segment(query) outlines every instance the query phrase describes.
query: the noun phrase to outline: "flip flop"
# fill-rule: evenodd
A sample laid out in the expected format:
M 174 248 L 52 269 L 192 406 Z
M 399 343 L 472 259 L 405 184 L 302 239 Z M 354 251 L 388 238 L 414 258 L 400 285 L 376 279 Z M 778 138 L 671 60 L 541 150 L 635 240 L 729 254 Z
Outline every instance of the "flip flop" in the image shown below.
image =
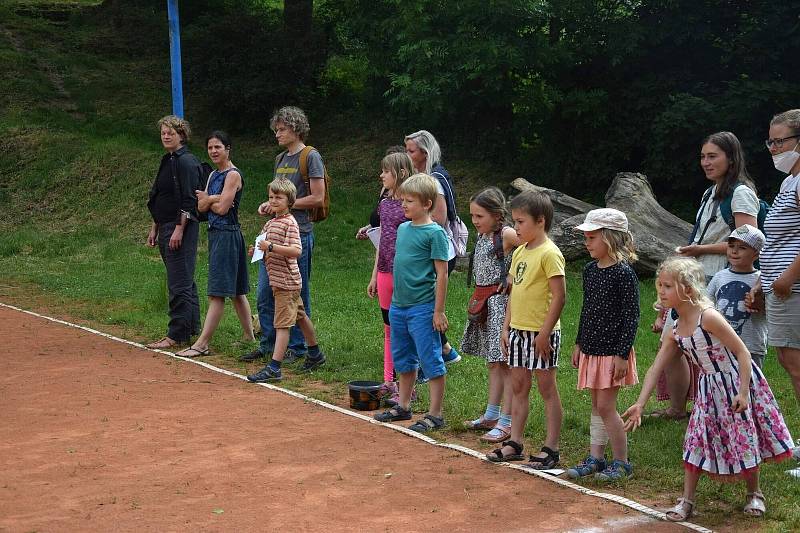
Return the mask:
M 202 356 L 206 356 L 210 354 L 209 349 L 199 350 L 191 347 L 176 353 L 175 355 L 182 357 L 188 358 L 192 358 Z
M 170 348 L 175 347 L 179 345 L 176 341 L 168 337 L 163 337 L 158 340 L 145 345 L 147 348 L 154 349 L 159 349 Z

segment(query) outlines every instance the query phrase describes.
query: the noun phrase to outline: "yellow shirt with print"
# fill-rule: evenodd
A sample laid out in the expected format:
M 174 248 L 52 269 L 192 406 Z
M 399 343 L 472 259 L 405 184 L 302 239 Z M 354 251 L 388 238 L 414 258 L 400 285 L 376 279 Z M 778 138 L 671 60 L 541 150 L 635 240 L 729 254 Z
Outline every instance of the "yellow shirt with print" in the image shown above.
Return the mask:
M 532 249 L 527 249 L 525 245 L 521 245 L 513 252 L 510 273 L 512 280 L 512 289 L 509 302 L 509 310 L 511 315 L 510 326 L 515 329 L 538 332 L 542 328 L 553 297 L 549 287 L 549 278 L 565 275 L 565 260 L 560 250 L 548 237 L 542 244 Z M 553 329 L 560 330 L 560 320 L 558 320 Z

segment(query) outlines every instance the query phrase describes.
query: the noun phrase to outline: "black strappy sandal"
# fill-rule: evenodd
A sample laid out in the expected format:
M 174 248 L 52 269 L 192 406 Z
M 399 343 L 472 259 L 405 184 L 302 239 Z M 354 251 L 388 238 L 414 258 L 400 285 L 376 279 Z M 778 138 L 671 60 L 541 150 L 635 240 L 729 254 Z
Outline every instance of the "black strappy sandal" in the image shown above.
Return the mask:
M 553 450 L 546 446 L 542 446 L 541 451 L 547 454 L 546 457 L 529 456 L 529 461 L 525 466 L 535 470 L 546 470 L 554 468 L 559 464 L 560 458 L 559 451 Z
M 512 440 L 509 440 L 502 442 L 501 447 L 494 450 L 486 455 L 487 459 L 492 462 L 521 461 L 525 459 L 522 453 L 523 447 L 524 446 Z M 503 455 L 502 448 L 506 446 L 511 447 L 515 453 L 506 455 Z

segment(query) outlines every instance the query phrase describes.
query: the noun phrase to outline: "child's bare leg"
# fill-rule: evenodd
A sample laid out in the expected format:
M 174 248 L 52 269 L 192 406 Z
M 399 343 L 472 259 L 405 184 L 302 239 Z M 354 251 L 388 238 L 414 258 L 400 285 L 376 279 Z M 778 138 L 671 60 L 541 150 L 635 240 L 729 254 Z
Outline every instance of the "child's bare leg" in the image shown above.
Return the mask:
M 446 375 L 442 375 L 435 378 L 430 378 L 428 385 L 429 387 L 430 403 L 428 411 L 429 414 L 438 418 L 442 418 L 442 406 L 445 389 Z
M 303 314 L 303 317 L 297 321 L 297 324 L 300 328 L 304 336 L 306 341 L 306 345 L 310 347 L 318 344 L 313 324 L 306 314 Z
M 417 375 L 417 369 L 409 372 L 398 373 L 399 383 L 398 387 L 399 397 L 399 406 L 406 410 L 410 410 L 411 397 Z
M 748 494 L 760 492 L 760 477 L 758 472 L 755 472 L 754 474 L 745 478 L 746 488 Z
M 591 394 L 592 406 L 591 414 L 593 419 L 590 431 L 590 455 L 598 459 L 602 459 L 605 455 L 605 451 L 606 443 L 602 441 L 606 440 L 603 435 L 595 435 L 594 421 L 601 416 L 598 411 L 597 404 L 598 401 L 597 396 L 598 390 L 594 389 L 590 389 Z
M 694 502 L 695 500 L 696 490 L 700 475 L 700 471 L 688 470 L 685 469 L 683 498 Z
M 603 420 L 611 446 L 613 459 L 621 461 L 628 462 L 627 437 L 624 428 L 624 424 L 616 409 L 616 404 L 619 387 L 615 387 L 610 389 L 601 389 L 595 391 L 597 400 L 597 412 Z
M 511 370 L 507 363 L 503 362 L 499 364 L 501 371 L 501 377 L 503 385 L 502 401 L 501 410 L 501 414 L 507 415 L 511 415 L 513 402 L 513 389 L 511 377 Z
M 254 341 L 252 317 L 250 306 L 246 295 L 238 295 L 232 298 L 232 303 L 243 330 L 243 340 L 248 341 Z
M 547 370 L 536 370 L 536 376 L 537 386 L 544 403 L 547 430 L 544 445 L 555 451 L 558 451 L 563 414 L 562 406 L 556 384 L 556 368 L 552 368 Z M 535 456 L 543 458 L 547 457 L 547 453 L 540 452 Z
M 284 360 L 286 350 L 288 345 L 289 337 L 289 328 L 275 328 L 276 335 L 274 348 L 272 358 L 273 360 L 281 362 Z
M 218 326 L 224 312 L 224 298 L 215 296 L 208 296 L 209 305 L 201 334 L 191 347 L 196 350 L 206 350 L 214 333 Z
M 504 365 L 508 368 L 506 364 L 501 362 L 496 362 L 492 363 L 487 363 L 488 371 L 488 404 L 493 405 L 499 405 L 502 399 L 504 390 L 504 379 L 502 366 Z
M 680 349 L 673 343 L 676 352 L 673 357 L 667 358 L 669 362 L 665 368 L 665 372 L 667 376 L 667 386 L 670 397 L 670 409 L 674 415 L 685 413 L 691 379 L 691 374 L 689 364 L 685 357 L 681 356 L 677 353 Z
M 522 446 L 523 441 L 523 434 L 529 412 L 529 397 L 532 381 L 532 372 L 526 368 L 518 367 L 510 368 L 512 389 L 513 393 L 512 406 L 512 416 L 511 439 Z M 502 450 L 503 455 L 509 455 L 517 452 L 509 446 L 505 446 Z

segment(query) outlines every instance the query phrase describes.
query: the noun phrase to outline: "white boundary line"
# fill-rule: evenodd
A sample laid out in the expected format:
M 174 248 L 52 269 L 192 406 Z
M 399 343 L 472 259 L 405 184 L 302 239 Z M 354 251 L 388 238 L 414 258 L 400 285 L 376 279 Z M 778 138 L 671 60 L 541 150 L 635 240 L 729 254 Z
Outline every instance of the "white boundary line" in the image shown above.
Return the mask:
M 435 446 L 454 450 L 466 455 L 488 462 L 484 453 L 460 445 L 440 442 L 428 436 L 410 430 L 402 426 L 379 422 L 368 416 L 305 395 L 297 392 L 267 383 L 258 383 L 257 385 L 295 397 L 302 400 L 373 424 L 380 425 Z M 510 463 L 496 463 L 498 465 L 540 478 L 587 495 L 611 501 L 630 508 L 660 520 L 665 520 L 665 514 L 622 496 L 596 491 L 551 475 Z M 66 326 L 78 329 L 104 337 L 108 339 L 146 350 L 159 353 L 186 362 L 198 365 L 215 372 L 246 381 L 246 377 L 231 371 L 217 367 L 202 361 L 178 356 L 168 351 L 148 348 L 142 344 L 118 337 L 84 326 L 44 315 L 1 302 L 0 306 Z M 677 522 L 677 524 L 702 533 L 713 533 L 713 530 L 688 522 Z

